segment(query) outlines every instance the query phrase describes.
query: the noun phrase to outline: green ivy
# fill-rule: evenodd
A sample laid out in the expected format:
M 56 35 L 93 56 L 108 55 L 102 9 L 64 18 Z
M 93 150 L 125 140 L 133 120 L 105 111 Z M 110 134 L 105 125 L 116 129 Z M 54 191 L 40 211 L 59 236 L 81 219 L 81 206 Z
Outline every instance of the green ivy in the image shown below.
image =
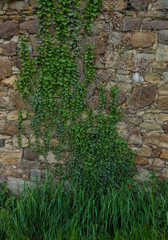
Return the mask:
M 110 101 L 107 97 L 107 94 L 103 85 L 98 86 L 99 106 L 96 112 L 89 108 L 86 99 L 87 90 L 96 75 L 96 67 L 94 63 L 94 56 L 93 52 L 94 46 L 90 45 L 86 45 L 84 57 L 81 52 L 81 47 L 86 35 L 90 28 L 93 21 L 101 9 L 102 0 L 88 0 L 86 6 L 82 9 L 78 0 L 39 0 L 39 6 L 38 15 L 40 28 L 37 35 L 39 42 L 37 50 L 38 52 L 37 57 L 32 58 L 29 52 L 28 39 L 24 37 L 20 42 L 20 54 L 22 66 L 17 84 L 17 88 L 23 98 L 29 103 L 33 110 L 34 114 L 31 120 L 31 126 L 34 131 L 36 142 L 30 144 L 37 155 L 44 155 L 45 158 L 50 150 L 53 152 L 57 160 L 65 160 L 67 168 L 66 173 L 70 173 L 80 184 L 99 189 L 103 191 L 111 181 L 118 185 L 122 181 L 131 174 L 133 154 L 125 140 L 119 136 L 116 130 L 116 123 L 121 119 L 121 115 L 117 105 L 117 88 L 111 89 Z M 81 76 L 78 63 L 79 59 L 84 62 L 84 76 Z M 104 115 L 104 111 L 108 99 L 109 101 L 108 111 Z M 21 134 L 23 134 L 21 119 L 19 117 Z M 55 34 L 51 34 L 50 29 L 55 29 Z M 57 139 L 58 144 L 53 144 L 53 139 Z M 82 117 L 85 112 L 86 118 Z

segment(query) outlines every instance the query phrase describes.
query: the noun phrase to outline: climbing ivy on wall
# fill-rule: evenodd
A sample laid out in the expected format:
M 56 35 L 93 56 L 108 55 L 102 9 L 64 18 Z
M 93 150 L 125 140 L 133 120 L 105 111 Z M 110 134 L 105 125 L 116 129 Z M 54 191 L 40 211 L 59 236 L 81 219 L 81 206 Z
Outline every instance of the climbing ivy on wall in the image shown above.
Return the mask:
M 104 190 L 112 180 L 116 185 L 123 181 L 125 177 L 131 174 L 133 154 L 125 140 L 119 136 L 116 130 L 116 123 L 121 119 L 121 115 L 117 105 L 117 88 L 111 90 L 108 112 L 104 115 L 104 110 L 107 99 L 107 94 L 103 85 L 98 86 L 99 98 L 99 106 L 96 111 L 89 108 L 86 99 L 87 88 L 96 75 L 96 67 L 94 64 L 94 56 L 93 52 L 94 46 L 88 44 L 86 47 L 84 57 L 81 53 L 81 45 L 90 29 L 93 21 L 101 9 L 102 0 L 90 0 L 86 1 L 86 6 L 82 8 L 79 0 L 39 0 L 39 6 L 38 15 L 40 28 L 37 35 L 39 42 L 37 50 L 38 54 L 36 58 L 31 58 L 29 53 L 28 40 L 25 36 L 20 42 L 20 54 L 22 66 L 17 84 L 17 88 L 23 98 L 29 103 L 33 110 L 34 114 L 31 120 L 31 126 L 34 131 L 35 139 L 35 143 L 30 143 L 30 145 L 37 155 L 43 155 L 46 157 L 49 151 L 53 152 L 57 160 L 64 160 L 67 164 L 67 171 L 77 179 L 78 183 Z M 80 76 L 78 60 L 82 59 L 84 63 L 84 76 Z M 58 144 L 53 144 L 53 139 L 57 139 Z M 55 29 L 55 33 L 51 35 L 51 29 Z M 20 127 L 22 125 L 20 119 Z

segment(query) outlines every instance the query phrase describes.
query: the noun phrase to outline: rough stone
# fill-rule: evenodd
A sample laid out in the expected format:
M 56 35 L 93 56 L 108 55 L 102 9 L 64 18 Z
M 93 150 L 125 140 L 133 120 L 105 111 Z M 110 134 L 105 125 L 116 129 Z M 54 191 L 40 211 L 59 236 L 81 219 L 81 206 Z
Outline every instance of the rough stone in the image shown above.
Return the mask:
M 157 49 L 156 52 L 156 61 L 161 61 L 165 62 L 168 61 L 168 46 L 167 45 L 159 44 Z
M 35 186 L 35 183 L 28 181 L 24 181 L 24 180 L 20 178 L 8 177 L 7 184 L 7 188 L 8 188 L 15 194 L 19 194 L 26 186 L 30 187 L 31 185 L 31 187 Z
M 40 181 L 41 180 L 41 176 L 42 176 L 41 170 L 37 169 L 31 169 L 30 172 L 30 179 L 33 181 L 39 180 Z
M 159 96 L 156 107 L 160 109 L 167 110 L 168 110 L 168 96 Z
M 168 72 L 163 72 L 163 78 L 164 82 L 168 82 Z
M 141 168 L 136 169 L 138 170 L 138 173 L 135 177 L 135 179 L 139 182 L 148 181 L 150 177 L 150 174 L 148 170 Z
M 158 42 L 164 44 L 168 44 L 168 30 L 161 30 L 160 32 L 159 30 L 158 37 Z
M 153 165 L 156 167 L 162 168 L 163 166 L 164 168 L 164 160 L 162 160 L 158 158 L 154 159 Z
M 31 6 L 33 8 L 37 8 L 38 7 L 38 3 L 37 0 L 30 0 Z
M 23 1 L 16 1 L 10 4 L 10 8 L 16 10 L 27 10 L 29 6 L 27 2 Z
M 159 113 L 161 114 L 157 114 L 155 115 L 157 123 L 159 124 L 163 124 L 164 122 L 168 121 L 168 114 L 164 113 Z
M 0 75 L 0 80 L 10 76 L 12 75 L 12 69 L 11 62 L 8 57 L 2 57 L 1 55 L 0 60 L 0 70 L 1 68 Z
M 30 35 L 30 38 L 33 49 L 33 55 L 37 56 L 35 55 L 37 55 L 37 50 L 36 49 L 38 44 L 38 40 L 34 35 Z
M 7 121 L 6 120 L 5 125 L 4 127 L 0 129 L 0 134 L 12 136 L 17 134 L 19 133 L 18 124 L 17 122 L 13 121 Z
M 7 120 L 12 121 L 17 121 L 18 119 L 18 112 L 16 111 L 12 111 L 8 113 L 7 116 Z
M 155 123 L 151 123 L 145 122 L 140 124 L 140 128 L 143 132 L 143 130 L 148 131 L 161 130 L 161 126 Z
M 39 169 L 40 167 L 40 163 L 38 161 L 34 161 L 22 160 L 21 163 L 21 168 L 24 169 Z
M 146 144 L 154 145 L 159 147 L 168 148 L 168 135 L 164 134 L 156 133 L 157 132 L 154 132 L 146 134 L 146 136 L 144 136 L 144 140 Z
M 131 5 L 134 9 L 138 10 L 142 10 L 146 8 L 147 8 L 147 7 L 150 2 L 150 0 L 131 0 Z
M 139 30 L 142 23 L 142 19 L 123 19 L 121 20 L 116 21 L 118 22 L 114 22 L 114 26 L 115 30 L 122 31 L 130 31 Z
M 133 88 L 133 90 L 131 94 L 131 96 L 128 102 L 128 107 L 131 109 L 140 109 L 149 106 L 154 102 L 156 95 L 156 87 L 154 86 L 145 86 L 143 87 L 137 87 Z
M 10 176 L 20 178 L 22 177 L 22 169 L 18 168 L 15 166 L 2 166 L 4 167 L 0 168 L 0 172 L 1 174 Z
M 30 34 L 31 33 L 37 33 L 38 32 L 39 24 L 38 26 L 38 21 L 36 20 L 29 20 L 31 21 L 26 21 L 22 23 L 19 24 L 20 29 L 23 30 L 28 30 Z
M 151 32 L 135 32 L 133 33 L 129 33 L 124 35 L 123 38 L 123 44 L 124 42 L 127 46 L 131 46 L 137 48 L 144 48 L 152 46 L 154 42 L 154 34 Z
M 143 145 L 141 149 L 140 147 L 136 153 L 137 156 L 141 156 L 150 157 L 151 155 L 151 151 L 152 153 L 151 149 L 151 147 L 150 149 L 147 145 Z
M 162 149 L 162 154 L 161 152 L 160 158 L 164 159 L 168 159 L 168 149 Z
M 16 80 L 17 80 L 17 76 L 15 75 L 14 75 L 10 77 L 1 81 L 3 84 L 8 86 L 9 87 L 13 87 Z
M 1 97 L 0 95 L 0 107 L 5 109 L 8 110 L 14 110 L 15 108 L 9 100 L 8 97 Z
M 19 31 L 18 24 L 16 22 L 12 21 L 7 21 L 3 23 L 0 23 L 0 39 L 9 39 L 13 37 L 13 36 L 17 36 L 19 35 Z
M 138 83 L 139 82 L 143 82 L 144 80 L 143 76 L 142 76 L 137 72 L 138 73 L 134 73 L 133 76 L 133 80 Z
M 2 55 L 11 56 L 16 54 L 16 44 L 13 42 L 12 42 L 8 44 L 0 44 L 0 55 Z
M 34 152 L 33 152 L 29 149 L 24 149 L 24 153 L 23 158 L 25 160 L 34 161 L 36 159 L 35 156 Z
M 162 62 L 155 62 L 152 64 L 152 68 L 155 69 L 162 70 L 166 70 L 167 64 Z M 168 80 L 167 79 L 167 81 L 168 81 Z
M 159 83 L 161 80 L 160 76 L 158 74 L 154 73 L 150 72 L 152 73 L 146 73 L 144 76 L 146 82 L 147 80 L 147 82 L 155 84 L 155 83 Z
M 166 123 L 162 125 L 162 128 L 165 134 L 166 133 L 167 135 L 168 131 L 168 123 Z
M 148 158 L 144 157 L 136 156 L 135 159 L 135 164 L 139 165 L 144 166 L 148 164 Z
M 148 61 L 153 61 L 155 58 L 155 54 L 154 54 L 140 53 L 136 55 L 137 62 L 138 61 L 145 61 L 143 60 Z
M 23 98 L 22 100 L 18 93 L 16 93 L 11 97 L 11 101 L 14 106 L 18 109 L 29 108 L 28 104 L 24 102 Z
M 163 95 L 167 96 L 168 90 L 168 84 L 164 84 L 160 85 L 159 89 L 158 87 L 159 95 Z
M 7 164 L 17 164 L 21 162 L 22 154 L 22 150 L 5 150 L 7 149 L 0 148 L 0 163 Z
M 143 24 L 143 29 L 148 30 L 163 30 L 168 29 L 168 21 L 166 20 L 151 20 L 153 21 L 149 20 L 144 20 L 142 26 Z
M 152 152 L 152 156 L 158 158 L 159 158 L 162 151 L 163 150 L 159 147 L 154 147 L 156 148 L 153 148 Z

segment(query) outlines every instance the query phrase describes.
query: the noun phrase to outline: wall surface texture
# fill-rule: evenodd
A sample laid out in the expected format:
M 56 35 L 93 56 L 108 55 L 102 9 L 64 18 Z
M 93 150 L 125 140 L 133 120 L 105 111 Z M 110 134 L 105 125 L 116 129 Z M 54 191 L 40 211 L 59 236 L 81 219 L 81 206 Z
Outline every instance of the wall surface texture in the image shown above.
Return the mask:
M 161 178 L 164 179 L 168 168 L 168 0 L 103 0 L 103 11 L 96 20 L 92 26 L 91 33 L 87 38 L 85 43 L 92 43 L 95 47 L 95 60 L 97 67 L 97 76 L 94 82 L 90 85 L 87 96 L 89 108 L 96 109 L 98 104 L 97 100 L 96 85 L 104 82 L 107 91 L 113 86 L 119 86 L 119 97 L 118 101 L 120 108 L 124 115 L 123 119 L 118 126 L 118 130 L 123 137 L 128 141 L 131 147 L 136 153 L 135 161 L 140 174 L 137 178 L 141 180 L 147 177 L 151 169 L 157 170 Z M 19 1 L 0 0 L 0 4 L 0 182 L 6 181 L 9 187 L 16 192 L 17 185 L 23 186 L 24 181 L 34 180 L 35 175 L 39 178 L 43 177 L 44 165 L 35 159 L 34 155 L 27 147 L 29 138 L 33 139 L 33 134 L 29 126 L 29 119 L 25 118 L 23 124 L 29 137 L 27 138 L 23 137 L 22 140 L 23 149 L 20 149 L 17 143 L 17 137 L 19 133 L 18 124 L 18 116 L 17 111 L 25 107 L 31 113 L 28 105 L 19 97 L 14 83 L 17 78 L 19 69 L 21 66 L 18 54 L 18 37 L 24 35 L 28 36 L 30 44 L 30 51 L 33 57 L 36 55 L 37 38 L 33 35 L 38 32 L 38 23 L 36 14 L 37 8 L 37 4 L 35 0 Z M 46 160 L 51 164 L 55 163 L 54 156 L 50 152 Z M 83 69 L 81 65 L 80 71 L 82 75 Z

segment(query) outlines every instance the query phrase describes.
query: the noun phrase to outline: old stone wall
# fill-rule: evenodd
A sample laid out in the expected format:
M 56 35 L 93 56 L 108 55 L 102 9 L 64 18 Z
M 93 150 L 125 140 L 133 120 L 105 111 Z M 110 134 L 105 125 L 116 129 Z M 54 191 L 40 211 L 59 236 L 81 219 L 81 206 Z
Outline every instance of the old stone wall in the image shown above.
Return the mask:
M 113 86 L 119 86 L 119 98 L 118 103 L 124 115 L 124 119 L 118 126 L 118 130 L 122 136 L 126 138 L 130 145 L 136 153 L 135 162 L 140 173 L 140 179 L 147 176 L 150 170 L 154 169 L 158 171 L 161 178 L 164 179 L 168 168 L 168 0 L 103 0 L 103 10 L 92 26 L 91 33 L 87 38 L 85 43 L 91 43 L 95 45 L 95 51 L 97 70 L 97 76 L 94 82 L 90 85 L 87 96 L 88 104 L 94 110 L 97 106 L 96 86 L 101 83 L 105 83 L 107 92 Z M 38 30 L 38 23 L 36 14 L 37 8 L 37 4 L 35 0 L 16 1 L 17 0 L 1 0 L 0 3 L 0 181 L 7 181 L 9 187 L 15 191 L 18 183 L 21 187 L 25 181 L 34 180 L 35 175 L 40 179 L 43 175 L 44 164 L 36 160 L 34 155 L 27 147 L 29 138 L 33 139 L 33 134 L 29 126 L 29 119 L 23 116 L 24 119 L 23 124 L 29 137 L 21 139 L 24 149 L 20 149 L 17 142 L 17 137 L 19 133 L 18 124 L 18 116 L 17 111 L 23 108 L 27 108 L 31 115 L 31 110 L 27 104 L 19 97 L 14 83 L 18 76 L 18 71 L 21 66 L 18 53 L 19 36 L 25 35 L 29 37 L 31 55 L 36 56 L 36 50 L 37 40 L 34 35 Z M 55 162 L 53 154 L 49 153 L 47 160 L 51 165 Z M 81 75 L 83 70 L 81 65 Z

